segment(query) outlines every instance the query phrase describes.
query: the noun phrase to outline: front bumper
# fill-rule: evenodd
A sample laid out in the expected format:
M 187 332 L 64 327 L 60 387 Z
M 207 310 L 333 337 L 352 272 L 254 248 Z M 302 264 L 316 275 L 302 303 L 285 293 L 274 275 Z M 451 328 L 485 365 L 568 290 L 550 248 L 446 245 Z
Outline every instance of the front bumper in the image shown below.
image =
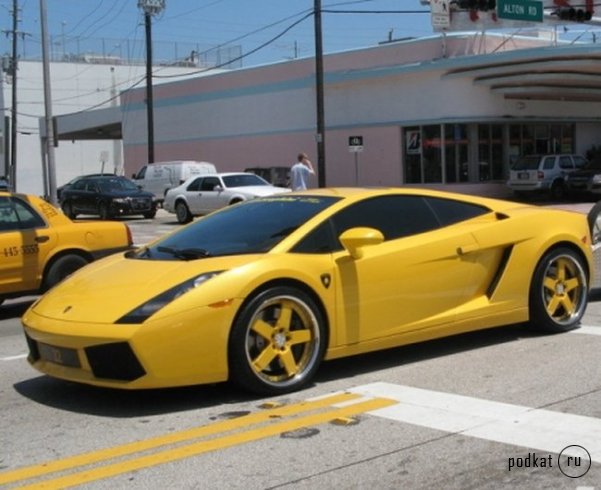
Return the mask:
M 225 381 L 228 377 L 227 347 L 230 327 L 240 302 L 235 301 L 226 306 L 218 307 L 201 307 L 155 321 L 149 320 L 142 324 L 107 324 L 68 322 L 47 318 L 33 311 L 34 307 L 26 312 L 22 319 L 29 350 L 28 360 L 35 369 L 52 377 L 92 385 L 125 389 L 138 389 L 183 386 Z

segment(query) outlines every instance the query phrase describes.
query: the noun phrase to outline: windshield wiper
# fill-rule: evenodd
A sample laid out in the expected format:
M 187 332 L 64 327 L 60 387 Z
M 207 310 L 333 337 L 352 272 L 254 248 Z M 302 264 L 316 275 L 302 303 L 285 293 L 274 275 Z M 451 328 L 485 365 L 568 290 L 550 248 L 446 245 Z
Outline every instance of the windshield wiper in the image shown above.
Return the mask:
M 157 249 L 160 252 L 169 254 L 177 258 L 184 260 L 192 260 L 211 256 L 207 250 L 200 248 L 188 248 L 180 249 L 173 247 L 158 246 Z

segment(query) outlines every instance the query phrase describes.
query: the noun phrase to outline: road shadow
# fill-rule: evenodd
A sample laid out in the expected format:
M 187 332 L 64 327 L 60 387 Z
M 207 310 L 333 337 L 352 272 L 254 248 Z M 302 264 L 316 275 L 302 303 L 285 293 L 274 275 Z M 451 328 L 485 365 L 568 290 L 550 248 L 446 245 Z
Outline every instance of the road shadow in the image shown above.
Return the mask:
M 38 297 L 27 297 L 26 299 L 10 300 L 0 306 L 0 321 L 18 318 L 21 318 L 26 311 L 33 303 Z
M 263 400 L 261 398 L 237 389 L 227 383 L 177 388 L 138 390 L 121 390 L 97 387 L 55 379 L 44 375 L 14 384 L 14 388 L 20 395 L 34 402 L 65 411 L 112 418 L 129 418 L 179 412 L 211 407 L 219 407 L 220 413 L 215 417 L 229 413 L 226 409 L 226 405 Z

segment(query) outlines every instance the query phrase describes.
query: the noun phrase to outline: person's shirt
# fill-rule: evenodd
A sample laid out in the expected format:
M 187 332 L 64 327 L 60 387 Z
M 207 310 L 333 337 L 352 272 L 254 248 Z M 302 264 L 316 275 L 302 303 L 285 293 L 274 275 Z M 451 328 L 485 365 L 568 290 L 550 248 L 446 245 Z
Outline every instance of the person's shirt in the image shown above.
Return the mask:
M 301 162 L 296 162 L 291 168 L 291 172 L 290 176 L 291 180 L 291 186 L 293 191 L 302 190 L 307 189 L 307 183 L 309 175 L 314 173 L 310 168 Z

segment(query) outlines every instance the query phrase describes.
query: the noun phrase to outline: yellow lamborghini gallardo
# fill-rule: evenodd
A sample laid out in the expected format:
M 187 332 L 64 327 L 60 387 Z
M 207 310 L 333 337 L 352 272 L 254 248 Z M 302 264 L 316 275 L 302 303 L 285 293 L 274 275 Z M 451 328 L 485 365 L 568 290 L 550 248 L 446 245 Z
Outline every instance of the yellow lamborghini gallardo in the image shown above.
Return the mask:
M 585 310 L 593 265 L 591 237 L 586 216 L 573 212 L 549 209 L 517 203 L 428 190 L 392 189 L 321 189 L 256 199 L 217 211 L 145 246 L 95 263 L 69 277 L 34 303 L 23 318 L 31 365 L 50 376 L 93 385 L 131 389 L 189 385 L 232 380 L 244 388 L 261 393 L 278 394 L 298 389 L 310 382 L 322 361 L 492 327 L 524 322 L 542 331 L 559 332 L 576 328 Z

